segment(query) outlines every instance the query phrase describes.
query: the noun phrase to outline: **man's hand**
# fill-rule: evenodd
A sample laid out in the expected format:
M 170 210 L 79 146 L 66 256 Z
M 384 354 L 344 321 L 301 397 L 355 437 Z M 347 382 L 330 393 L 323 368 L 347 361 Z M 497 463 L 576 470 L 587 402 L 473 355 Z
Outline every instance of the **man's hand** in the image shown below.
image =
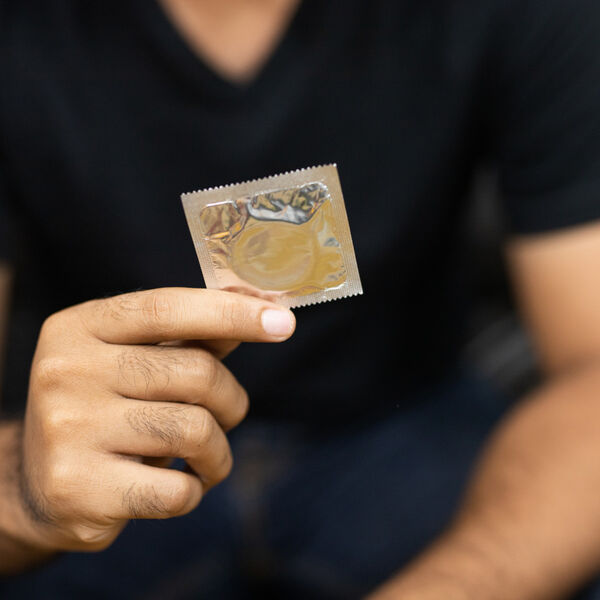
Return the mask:
M 49 317 L 42 329 L 32 367 L 28 403 L 23 433 L 23 457 L 19 488 L 20 506 L 1 509 L 3 533 L 30 546 L 52 550 L 98 550 L 108 546 L 131 518 L 167 518 L 187 513 L 197 506 L 205 492 L 228 475 L 233 463 L 225 432 L 239 423 L 249 410 L 247 393 L 219 360 L 241 341 L 276 342 L 289 338 L 296 324 L 290 311 L 256 298 L 212 290 L 164 289 L 128 294 L 75 306 Z M 189 473 L 160 467 L 162 457 L 181 457 L 190 465 Z

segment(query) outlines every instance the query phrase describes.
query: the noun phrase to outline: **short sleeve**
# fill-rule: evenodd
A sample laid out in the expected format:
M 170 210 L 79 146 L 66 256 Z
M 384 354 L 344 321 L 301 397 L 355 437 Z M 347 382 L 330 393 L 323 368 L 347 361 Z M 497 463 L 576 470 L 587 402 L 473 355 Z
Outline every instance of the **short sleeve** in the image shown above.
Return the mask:
M 501 186 L 509 230 L 517 234 L 536 233 L 580 224 L 600 218 L 600 2 L 593 0 L 521 0 L 507 3 L 510 7 L 499 24 L 488 75 L 491 82 L 493 114 L 493 144 L 499 162 Z

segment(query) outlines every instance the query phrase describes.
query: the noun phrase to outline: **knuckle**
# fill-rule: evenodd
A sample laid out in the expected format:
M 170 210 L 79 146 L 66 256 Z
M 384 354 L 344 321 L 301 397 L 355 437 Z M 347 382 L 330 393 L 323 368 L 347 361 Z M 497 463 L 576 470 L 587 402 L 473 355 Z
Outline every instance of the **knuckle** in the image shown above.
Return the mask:
M 200 408 L 200 414 L 195 423 L 195 436 L 197 445 L 201 447 L 211 442 L 213 439 L 217 425 L 215 420 L 211 413 L 207 409 Z
M 220 456 L 216 466 L 215 473 L 215 480 L 218 482 L 222 481 L 227 478 L 230 474 L 233 468 L 233 459 L 231 451 L 228 445 L 227 448 Z
M 45 337 L 47 336 L 53 338 L 65 332 L 70 321 L 66 315 L 72 314 L 72 308 L 70 309 L 65 309 L 52 314 L 46 318 L 42 324 L 40 331 L 40 337 Z
M 35 366 L 34 375 L 37 384 L 44 389 L 54 389 L 64 384 L 67 378 L 73 374 L 73 367 L 71 361 L 63 357 L 55 356 L 49 356 L 37 361 Z
M 62 506 L 69 499 L 72 486 L 71 471 L 70 467 L 64 461 L 56 461 L 47 467 L 45 473 L 41 476 L 40 488 L 49 505 L 53 507 Z
M 77 418 L 73 411 L 63 405 L 58 404 L 54 404 L 43 417 L 41 421 L 41 428 L 48 438 L 54 438 L 71 433 L 76 429 L 78 422 Z
M 179 309 L 176 296 L 163 289 L 159 289 L 118 295 L 98 302 L 99 318 L 118 322 L 128 320 L 133 317 L 140 321 L 150 331 L 158 330 L 162 332 L 169 333 L 178 327 L 176 319 L 179 313 Z
M 193 492 L 192 485 L 188 477 L 181 477 L 176 480 L 164 494 L 164 502 L 170 514 L 179 515 L 187 511 Z
M 146 295 L 142 304 L 143 314 L 153 328 L 157 328 L 162 332 L 166 334 L 174 332 L 177 328 L 177 309 L 176 302 L 172 296 L 160 290 L 156 290 Z
M 221 386 L 221 363 L 214 357 L 207 353 L 204 358 L 201 371 L 201 375 L 203 387 L 209 391 L 214 392 Z

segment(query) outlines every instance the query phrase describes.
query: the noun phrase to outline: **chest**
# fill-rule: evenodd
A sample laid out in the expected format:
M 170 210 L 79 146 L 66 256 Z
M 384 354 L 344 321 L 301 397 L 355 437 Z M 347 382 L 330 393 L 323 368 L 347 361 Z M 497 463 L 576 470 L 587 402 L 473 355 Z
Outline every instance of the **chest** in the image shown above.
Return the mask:
M 193 2 L 186 0 L 160 0 L 160 5 L 178 33 L 194 52 L 221 76 L 235 82 L 244 83 L 254 78 L 267 61 L 284 35 L 297 9 L 300 0 L 232 0 L 225 2 L 218 0 L 201 0 Z
M 13 109 L 2 115 L 4 131 L 12 142 L 11 164 L 27 220 L 36 231 L 40 259 L 67 270 L 73 279 L 89 281 L 88 295 L 163 285 L 200 285 L 201 277 L 178 198 L 182 192 L 249 179 L 307 166 L 338 163 L 359 264 L 366 288 L 385 285 L 385 271 L 408 275 L 447 245 L 474 160 L 473 118 L 475 58 L 467 60 L 459 70 L 447 66 L 454 49 L 439 38 L 442 15 L 423 10 L 397 11 L 388 2 L 355 2 L 340 22 L 341 3 L 332 1 L 304 8 L 258 77 L 249 86 L 235 86 L 211 70 L 155 11 L 150 19 L 120 24 L 118 19 L 103 23 L 106 33 L 95 45 L 64 47 L 64 55 L 45 55 L 47 80 L 15 78 Z M 16 110 L 20 98 L 32 98 L 28 111 Z M 59 64 L 68 77 L 55 78 Z

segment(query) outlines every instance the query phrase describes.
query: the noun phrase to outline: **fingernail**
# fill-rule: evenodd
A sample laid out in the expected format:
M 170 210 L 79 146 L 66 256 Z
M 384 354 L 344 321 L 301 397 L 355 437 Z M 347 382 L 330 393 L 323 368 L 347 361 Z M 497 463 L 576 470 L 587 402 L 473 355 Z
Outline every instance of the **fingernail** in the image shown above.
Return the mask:
M 292 320 L 289 311 L 267 309 L 262 312 L 262 325 L 265 332 L 270 335 L 277 337 L 287 336 L 292 332 L 293 326 Z

